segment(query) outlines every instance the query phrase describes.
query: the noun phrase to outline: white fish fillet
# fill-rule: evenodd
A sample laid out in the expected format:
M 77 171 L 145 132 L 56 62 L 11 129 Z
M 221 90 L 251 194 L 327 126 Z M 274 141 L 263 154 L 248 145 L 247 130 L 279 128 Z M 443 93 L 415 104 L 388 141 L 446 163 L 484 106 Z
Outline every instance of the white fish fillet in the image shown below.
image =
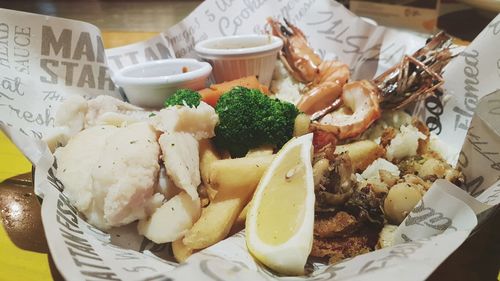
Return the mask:
M 139 221 L 138 228 L 138 232 L 152 241 L 156 243 L 162 243 L 171 242 L 176 240 L 182 238 L 185 234 L 199 218 L 201 213 L 201 207 L 199 198 L 193 200 L 184 190 L 182 192 L 172 198 L 156 210 L 149 219 Z
M 85 128 L 101 124 L 106 124 L 118 126 L 122 126 L 124 124 L 129 124 L 137 122 L 146 121 L 151 113 L 150 112 L 126 102 L 117 99 L 110 96 L 101 95 L 88 101 L 88 110 L 85 117 Z
M 56 158 L 58 168 L 56 174 L 58 179 L 64 184 L 65 188 L 64 192 L 68 197 L 73 205 L 80 211 L 85 213 L 93 208 L 92 204 L 93 188 L 92 170 L 99 159 L 106 144 L 106 139 L 115 132 L 118 128 L 111 126 L 96 126 L 81 132 L 71 139 L 69 143 L 65 146 L 57 149 L 54 154 Z M 104 224 L 99 222 L 100 225 Z
M 106 96 L 102 95 L 88 101 L 78 95 L 70 95 L 60 106 L 55 117 L 55 121 L 56 127 L 43 138 L 53 152 L 58 146 L 64 146 L 72 136 L 84 129 L 99 125 L 113 125 L 118 127 L 137 122 L 147 121 L 152 112 L 143 109 L 110 96 Z
M 154 188 L 158 178 L 160 150 L 157 140 L 157 134 L 153 127 L 145 122 L 139 122 L 120 128 L 112 126 L 96 126 L 83 131 L 70 140 L 66 146 L 57 149 L 55 154 L 58 162 L 57 176 L 65 186 L 65 192 L 77 209 L 87 217 L 88 222 L 102 229 L 123 225 L 145 217 L 160 205 L 163 199 L 163 195 L 153 196 Z
M 218 116 L 215 112 L 214 108 L 204 102 L 200 102 L 200 104 L 197 108 L 192 108 L 184 106 L 176 106 L 163 109 L 150 119 L 152 123 L 158 130 L 165 132 L 184 132 L 192 134 L 198 140 L 215 136 L 214 129 L 218 121 Z
M 68 127 L 71 132 L 75 134 L 83 129 L 85 125 L 85 116 L 88 110 L 88 106 L 87 102 L 83 97 L 76 95 L 71 95 L 64 101 L 60 108 L 57 112 L 55 118 L 55 122 L 56 126 L 61 126 Z
M 56 127 L 52 128 L 44 137 L 43 139 L 47 144 L 50 150 L 54 152 L 57 147 L 66 145 L 69 139 L 83 129 L 85 125 L 85 118 L 88 108 L 86 100 L 82 97 L 78 95 L 70 95 L 59 108 L 55 116 L 55 123 Z
M 186 191 L 190 195 L 193 200 L 198 198 L 197 188 L 201 182 L 199 166 L 199 145 L 197 140 L 189 133 L 175 133 L 165 133 L 160 136 L 159 141 L 161 149 L 163 153 L 163 159 L 167 173 L 170 178 L 177 187 Z
M 112 125 L 119 126 L 148 120 L 149 116 L 152 112 L 133 105 L 110 96 L 102 95 L 87 101 L 83 97 L 76 95 L 72 95 L 63 102 L 56 114 L 55 121 L 55 125 L 63 127 L 69 127 L 72 132 L 76 133 L 84 129 L 98 125 Z
M 214 109 L 209 105 L 203 102 L 196 108 L 192 108 L 181 106 L 170 107 L 163 109 L 159 112 L 155 111 L 148 111 L 110 96 L 102 95 L 88 101 L 82 97 L 77 95 L 72 95 L 66 100 L 62 104 L 56 114 L 55 121 L 56 127 L 44 139 L 48 144 L 50 149 L 54 151 L 56 147 L 65 145 L 70 138 L 83 129 L 99 125 L 113 125 L 119 127 L 138 122 L 146 121 L 150 122 L 157 130 L 165 132 L 185 132 L 193 134 L 197 140 L 214 137 L 214 129 L 218 121 L 218 117 Z

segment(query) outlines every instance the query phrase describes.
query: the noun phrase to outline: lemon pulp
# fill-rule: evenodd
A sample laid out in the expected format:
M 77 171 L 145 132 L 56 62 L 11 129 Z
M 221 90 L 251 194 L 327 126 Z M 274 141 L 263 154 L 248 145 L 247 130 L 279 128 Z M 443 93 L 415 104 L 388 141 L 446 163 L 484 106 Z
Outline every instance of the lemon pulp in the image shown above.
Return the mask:
M 304 164 L 300 156 L 302 147 L 298 146 L 291 149 L 283 160 L 281 165 L 275 170 L 264 192 L 256 218 L 256 226 L 257 234 L 264 243 L 271 245 L 279 245 L 289 240 L 300 228 L 304 218 L 304 208 L 306 193 L 306 173 Z

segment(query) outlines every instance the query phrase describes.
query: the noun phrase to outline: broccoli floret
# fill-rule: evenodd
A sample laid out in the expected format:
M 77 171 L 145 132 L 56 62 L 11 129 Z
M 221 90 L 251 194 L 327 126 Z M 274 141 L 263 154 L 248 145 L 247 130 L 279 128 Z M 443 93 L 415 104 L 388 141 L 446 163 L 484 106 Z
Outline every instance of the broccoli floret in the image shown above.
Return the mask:
M 178 105 L 191 107 L 197 107 L 200 103 L 201 99 L 201 95 L 197 92 L 189 89 L 178 89 L 173 95 L 166 100 L 165 99 L 164 105 L 165 107 Z
M 292 138 L 294 127 L 294 121 L 299 112 L 293 104 L 270 98 L 256 89 L 250 89 L 243 87 L 236 87 L 221 96 L 216 105 L 215 110 L 219 117 L 219 122 L 215 129 L 215 142 L 218 147 L 227 149 L 233 157 L 240 157 L 245 155 L 249 149 L 265 145 L 269 145 L 279 148 Z

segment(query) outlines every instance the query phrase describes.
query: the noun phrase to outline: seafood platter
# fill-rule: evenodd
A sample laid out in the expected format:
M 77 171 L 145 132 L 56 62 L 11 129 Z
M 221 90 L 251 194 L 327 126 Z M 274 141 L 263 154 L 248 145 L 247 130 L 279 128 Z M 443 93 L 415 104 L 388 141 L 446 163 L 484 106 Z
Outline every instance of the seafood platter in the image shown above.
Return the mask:
M 4 99 L 1 127 L 34 163 L 36 192 L 43 199 L 42 217 L 49 246 L 57 267 L 68 281 L 101 278 L 116 280 L 371 280 L 378 277 L 396 281 L 403 272 L 410 280 L 423 280 L 449 256 L 498 205 L 499 175 L 493 154 L 484 153 L 493 172 L 481 171 L 463 159 L 474 159 L 479 149 L 470 149 L 471 136 L 483 139 L 481 143 L 491 148 L 498 144 L 498 125 L 494 118 L 474 115 L 474 108 L 493 105 L 500 83 L 493 63 L 486 62 L 485 57 L 498 55 L 492 46 L 498 43 L 498 17 L 468 47 L 459 45 L 444 31 L 424 38 L 364 22 L 334 1 L 267 3 L 250 7 L 242 2 L 227 6 L 236 16 L 231 19 L 222 11 L 218 1 L 205 1 L 184 21 L 148 41 L 104 51 L 98 29 L 84 23 L 23 13 L 32 25 L 27 43 L 33 56 L 27 65 L 11 58 L 11 69 L 1 73 L 13 83 Z M 1 14 L 17 29 L 19 12 L 1 10 Z M 45 109 L 46 118 L 32 113 Z

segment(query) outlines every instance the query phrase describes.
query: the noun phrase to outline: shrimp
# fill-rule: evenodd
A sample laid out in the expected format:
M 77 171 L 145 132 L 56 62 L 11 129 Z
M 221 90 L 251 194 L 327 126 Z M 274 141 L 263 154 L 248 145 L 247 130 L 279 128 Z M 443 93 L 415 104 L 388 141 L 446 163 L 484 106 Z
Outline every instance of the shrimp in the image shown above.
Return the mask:
M 316 127 L 334 133 L 339 140 L 360 136 L 367 128 L 381 116 L 381 111 L 399 109 L 403 108 L 412 102 L 434 93 L 444 82 L 440 74 L 449 61 L 454 57 L 451 51 L 451 37 L 443 33 L 439 33 L 422 48 L 411 56 L 404 56 L 401 62 L 377 77 L 372 82 L 367 80 L 354 82 L 345 85 L 339 100 L 335 101 L 331 106 L 314 114 L 311 119 L 316 121 Z M 351 112 L 346 113 L 346 108 Z
M 280 58 L 283 63 L 291 75 L 298 81 L 304 83 L 309 83 L 315 79 L 319 71 L 318 67 L 321 62 L 320 58 L 312 49 L 309 45 L 302 31 L 290 23 L 285 19 L 284 21 L 288 28 L 275 19 L 268 18 L 268 22 L 272 29 L 272 34 L 281 38 L 284 43 L 282 50 L 280 52 Z
M 358 136 L 363 132 L 375 121 L 381 116 L 381 111 L 379 106 L 378 89 L 374 84 L 366 80 L 347 83 L 343 88 L 341 99 L 344 106 L 343 110 L 339 110 L 321 117 L 314 125 L 323 130 L 334 133 L 338 139 L 344 139 Z
M 342 93 L 342 88 L 347 82 L 349 78 L 349 70 L 346 64 L 336 61 L 323 61 L 319 66 L 319 73 L 311 83 L 307 85 L 306 90 L 303 94 L 297 105 L 298 109 L 307 114 L 313 114 L 329 106 L 339 99 L 339 98 Z
M 307 114 L 311 115 L 312 125 L 319 129 L 332 133 L 340 140 L 358 136 L 380 117 L 382 110 L 400 109 L 415 101 L 433 93 L 444 83 L 440 74 L 449 61 L 455 56 L 451 51 L 451 37 L 442 32 L 435 36 L 422 48 L 410 56 L 404 56 L 401 62 L 371 81 L 366 80 L 347 83 L 350 75 L 347 65 L 336 61 L 323 61 L 317 56 L 309 45 L 302 31 L 298 28 L 285 20 L 286 27 L 273 19 L 268 19 L 274 35 L 281 37 L 284 41 L 284 46 L 280 54 L 280 58 L 291 75 L 297 80 L 307 84 L 297 105 L 298 109 Z
M 334 133 L 339 140 L 360 136 L 375 121 L 381 116 L 381 111 L 388 110 L 400 109 L 414 101 L 425 97 L 429 94 L 433 94 L 444 82 L 440 75 L 430 68 L 432 67 L 442 69 L 444 66 L 441 60 L 438 67 L 434 65 L 428 66 L 411 56 L 405 56 L 400 64 L 371 81 L 366 80 L 351 82 L 344 86 L 339 100 L 337 100 L 328 107 L 313 114 L 311 119 L 316 121 L 315 125 L 319 128 Z M 391 79 L 383 80 L 390 76 Z M 412 68 L 416 70 L 411 73 Z M 395 80 L 394 76 L 400 78 Z M 340 108 L 344 110 L 335 110 Z
M 326 108 L 339 99 L 342 92 L 342 87 L 349 79 L 350 73 L 347 65 L 338 61 L 323 61 L 313 50 L 309 45 L 302 31 L 285 19 L 286 26 L 269 17 L 268 22 L 271 26 L 273 35 L 280 37 L 284 42 L 283 48 L 280 52 L 280 58 L 286 68 L 293 78 L 302 83 L 307 84 L 296 107 L 301 111 L 307 114 L 312 114 Z

